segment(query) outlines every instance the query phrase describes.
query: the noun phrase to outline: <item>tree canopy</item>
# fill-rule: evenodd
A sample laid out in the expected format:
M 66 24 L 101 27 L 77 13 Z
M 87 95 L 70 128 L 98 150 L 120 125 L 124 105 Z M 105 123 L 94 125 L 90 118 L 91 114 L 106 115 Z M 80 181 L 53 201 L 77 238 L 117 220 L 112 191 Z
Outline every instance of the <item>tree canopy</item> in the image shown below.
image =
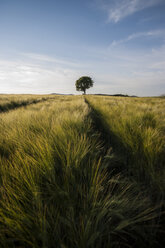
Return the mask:
M 94 83 L 92 79 L 91 78 L 87 76 L 84 76 L 80 78 L 76 81 L 75 86 L 76 84 L 76 90 L 79 91 L 83 91 L 84 93 L 85 95 L 86 93 L 86 89 L 90 89 L 88 88 L 93 87 L 93 83 Z

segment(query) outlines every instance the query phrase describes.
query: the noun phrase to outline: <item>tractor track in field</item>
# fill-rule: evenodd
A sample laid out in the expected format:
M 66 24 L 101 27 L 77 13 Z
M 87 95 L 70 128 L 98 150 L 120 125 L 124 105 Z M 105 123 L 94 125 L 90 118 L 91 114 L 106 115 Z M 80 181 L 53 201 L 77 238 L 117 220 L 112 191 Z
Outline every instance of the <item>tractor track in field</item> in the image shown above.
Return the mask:
M 90 102 L 85 98 L 84 99 L 85 103 L 87 104 L 90 110 L 89 115 L 88 117 L 91 119 L 92 123 L 92 127 L 95 133 L 98 134 L 100 140 L 102 145 L 101 155 L 104 159 L 104 161 L 106 165 L 106 167 L 109 167 L 108 164 L 109 163 L 111 172 L 113 169 L 114 173 L 120 173 L 125 171 L 128 161 L 128 152 L 121 142 L 120 142 L 118 137 L 112 132 L 108 129 L 108 126 L 106 129 L 105 123 L 103 123 L 102 119 L 99 112 L 91 106 Z
M 34 104 L 35 104 L 46 101 L 50 99 L 53 99 L 51 98 L 42 98 L 44 99 L 36 100 L 38 99 L 34 100 L 30 101 L 31 102 L 27 101 L 25 101 L 18 103 L 20 102 L 14 102 L 16 101 L 8 102 L 10 103 L 3 105 L 5 106 L 0 105 L 0 114 L 3 113 L 11 111 L 19 108 L 28 106 Z
M 90 109 L 88 118 L 89 117 L 91 119 L 92 123 L 92 127 L 95 133 L 97 133 L 101 142 L 102 146 L 101 155 L 103 158 L 103 163 L 110 174 L 111 175 L 119 174 L 132 180 L 132 176 L 127 169 L 128 164 L 131 163 L 131 155 L 129 150 L 124 147 L 124 146 L 116 135 L 107 128 L 106 127 L 105 123 L 103 123 L 101 114 L 91 105 L 87 98 L 84 97 L 84 100 Z M 159 197 L 151 197 L 151 201 L 153 202 L 154 206 L 158 206 L 160 202 L 161 202 L 160 206 L 158 207 L 157 218 L 157 225 L 160 226 L 160 229 L 164 229 L 165 208 L 163 203 L 164 201 L 164 194 Z M 163 237 L 163 233 L 159 232 L 156 235 L 157 242 L 159 243 L 159 240 L 164 240 Z M 145 191 L 145 190 L 142 185 L 139 184 L 140 189 Z M 160 244 L 161 245 L 157 247 L 165 247 Z M 159 202 L 156 205 L 155 202 Z M 111 156 L 111 155 L 111 154 L 115 156 Z

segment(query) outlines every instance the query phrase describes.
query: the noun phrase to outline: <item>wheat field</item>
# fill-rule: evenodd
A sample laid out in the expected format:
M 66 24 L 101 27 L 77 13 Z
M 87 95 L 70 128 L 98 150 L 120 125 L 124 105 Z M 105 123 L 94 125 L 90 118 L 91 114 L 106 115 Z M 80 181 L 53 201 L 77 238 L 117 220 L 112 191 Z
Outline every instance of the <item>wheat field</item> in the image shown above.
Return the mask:
M 161 98 L 131 98 L 92 96 L 23 96 L 1 95 L 0 100 L 0 158 L 0 247 L 5 248 L 9 247 L 58 248 L 79 248 L 144 247 L 165 247 L 161 238 L 163 234 L 165 174 L 164 164 L 165 160 L 165 100 Z

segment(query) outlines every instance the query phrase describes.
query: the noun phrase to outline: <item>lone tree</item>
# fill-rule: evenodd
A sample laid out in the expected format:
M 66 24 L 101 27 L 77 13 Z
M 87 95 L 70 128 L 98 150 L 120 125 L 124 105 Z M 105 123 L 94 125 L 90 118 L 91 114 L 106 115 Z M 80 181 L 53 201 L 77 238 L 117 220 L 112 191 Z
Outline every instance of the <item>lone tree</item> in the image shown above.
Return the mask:
M 86 93 L 86 89 L 90 89 L 88 88 L 93 87 L 93 83 L 94 83 L 92 79 L 90 77 L 84 76 L 80 78 L 76 81 L 75 86 L 76 84 L 76 90 L 79 91 L 83 91 L 84 93 L 85 95 Z

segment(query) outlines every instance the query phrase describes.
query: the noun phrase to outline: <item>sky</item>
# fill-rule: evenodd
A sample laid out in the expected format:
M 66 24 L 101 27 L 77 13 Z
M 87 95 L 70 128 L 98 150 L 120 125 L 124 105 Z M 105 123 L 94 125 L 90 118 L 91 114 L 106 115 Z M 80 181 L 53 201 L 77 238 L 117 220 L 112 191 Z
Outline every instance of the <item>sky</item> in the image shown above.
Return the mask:
M 165 94 L 165 0 L 50 0 L 0 0 L 0 93 L 22 93 L 45 94 L 53 93 L 76 94 L 82 92 L 76 92 L 75 85 L 75 81 L 82 76 L 90 76 L 94 82 L 94 86 L 86 92 L 92 94 L 102 93 L 109 94 L 124 94 L 142 96 L 157 96 Z

